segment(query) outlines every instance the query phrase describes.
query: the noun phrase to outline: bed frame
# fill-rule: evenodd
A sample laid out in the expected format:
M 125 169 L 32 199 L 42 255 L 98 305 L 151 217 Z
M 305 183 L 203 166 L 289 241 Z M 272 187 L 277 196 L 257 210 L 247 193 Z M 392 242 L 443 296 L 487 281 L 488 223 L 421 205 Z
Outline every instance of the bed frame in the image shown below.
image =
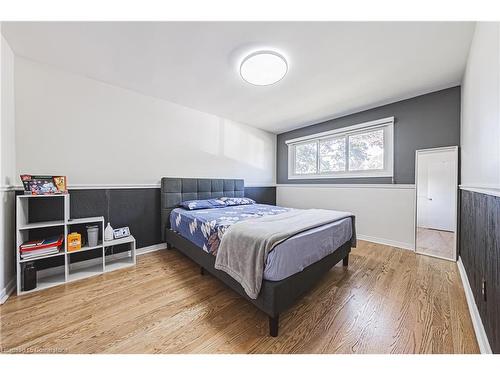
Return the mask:
M 239 179 L 196 179 L 163 177 L 161 181 L 161 226 L 162 238 L 167 244 L 168 249 L 175 248 L 198 264 L 202 275 L 206 270 L 269 316 L 269 334 L 274 337 L 278 336 L 279 314 L 294 305 L 301 296 L 308 291 L 335 265 L 343 259 L 343 266 L 348 267 L 348 260 L 351 247 L 351 241 L 346 242 L 331 254 L 307 267 L 302 271 L 279 281 L 271 281 L 263 280 L 260 293 L 257 299 L 252 299 L 246 294 L 241 285 L 225 272 L 215 269 L 215 257 L 202 250 L 197 246 L 177 233 L 170 229 L 170 212 L 181 202 L 186 200 L 218 198 L 223 196 L 232 197 L 244 197 L 244 181 Z

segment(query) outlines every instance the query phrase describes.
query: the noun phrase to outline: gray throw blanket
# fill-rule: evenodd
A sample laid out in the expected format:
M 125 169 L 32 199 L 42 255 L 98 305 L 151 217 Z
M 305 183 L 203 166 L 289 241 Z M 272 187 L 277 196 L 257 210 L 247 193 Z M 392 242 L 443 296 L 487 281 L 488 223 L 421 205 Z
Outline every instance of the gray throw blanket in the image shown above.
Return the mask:
M 330 210 L 316 209 L 294 210 L 281 214 L 251 219 L 234 224 L 227 228 L 222 238 L 216 257 L 215 268 L 224 271 L 240 283 L 250 298 L 256 299 L 260 291 L 267 255 L 278 244 L 299 233 L 348 217 L 352 217 L 353 227 L 352 245 L 355 246 L 354 216 L 350 213 Z

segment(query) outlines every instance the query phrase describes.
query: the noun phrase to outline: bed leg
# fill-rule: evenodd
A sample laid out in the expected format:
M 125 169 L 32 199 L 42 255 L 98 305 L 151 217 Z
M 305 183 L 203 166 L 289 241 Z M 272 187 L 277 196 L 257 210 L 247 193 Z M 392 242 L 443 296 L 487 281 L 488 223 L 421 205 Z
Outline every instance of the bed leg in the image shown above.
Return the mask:
M 277 337 L 278 336 L 279 320 L 279 315 L 274 316 L 276 317 L 269 317 L 269 335 L 273 337 Z
M 205 273 L 205 269 L 202 267 L 200 267 L 200 275 L 202 275 L 202 277 Z
M 173 249 L 173 246 L 167 242 L 166 245 L 166 249 L 169 249 L 167 250 Z
M 347 255 L 343 258 L 343 266 L 346 267 L 348 266 L 349 260 L 349 254 Z

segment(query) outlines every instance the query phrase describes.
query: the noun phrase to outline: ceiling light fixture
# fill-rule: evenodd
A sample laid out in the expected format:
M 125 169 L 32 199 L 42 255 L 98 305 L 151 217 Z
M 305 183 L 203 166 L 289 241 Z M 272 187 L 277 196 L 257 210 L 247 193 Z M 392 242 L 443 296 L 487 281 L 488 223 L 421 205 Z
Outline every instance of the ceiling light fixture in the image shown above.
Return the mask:
M 240 75 L 245 81 L 251 84 L 261 86 L 271 85 L 281 80 L 286 74 L 288 70 L 288 65 L 286 59 L 279 53 L 272 51 L 258 51 L 247 56 L 242 62 L 240 66 Z

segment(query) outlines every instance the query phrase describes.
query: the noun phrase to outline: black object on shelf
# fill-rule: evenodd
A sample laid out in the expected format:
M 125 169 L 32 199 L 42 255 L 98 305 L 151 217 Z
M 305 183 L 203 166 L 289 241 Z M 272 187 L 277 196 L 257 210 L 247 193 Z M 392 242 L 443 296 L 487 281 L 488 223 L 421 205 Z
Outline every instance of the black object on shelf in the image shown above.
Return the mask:
M 24 268 L 23 277 L 23 291 L 27 291 L 35 289 L 37 285 L 37 272 L 35 267 L 34 262 L 31 262 L 26 264 Z

